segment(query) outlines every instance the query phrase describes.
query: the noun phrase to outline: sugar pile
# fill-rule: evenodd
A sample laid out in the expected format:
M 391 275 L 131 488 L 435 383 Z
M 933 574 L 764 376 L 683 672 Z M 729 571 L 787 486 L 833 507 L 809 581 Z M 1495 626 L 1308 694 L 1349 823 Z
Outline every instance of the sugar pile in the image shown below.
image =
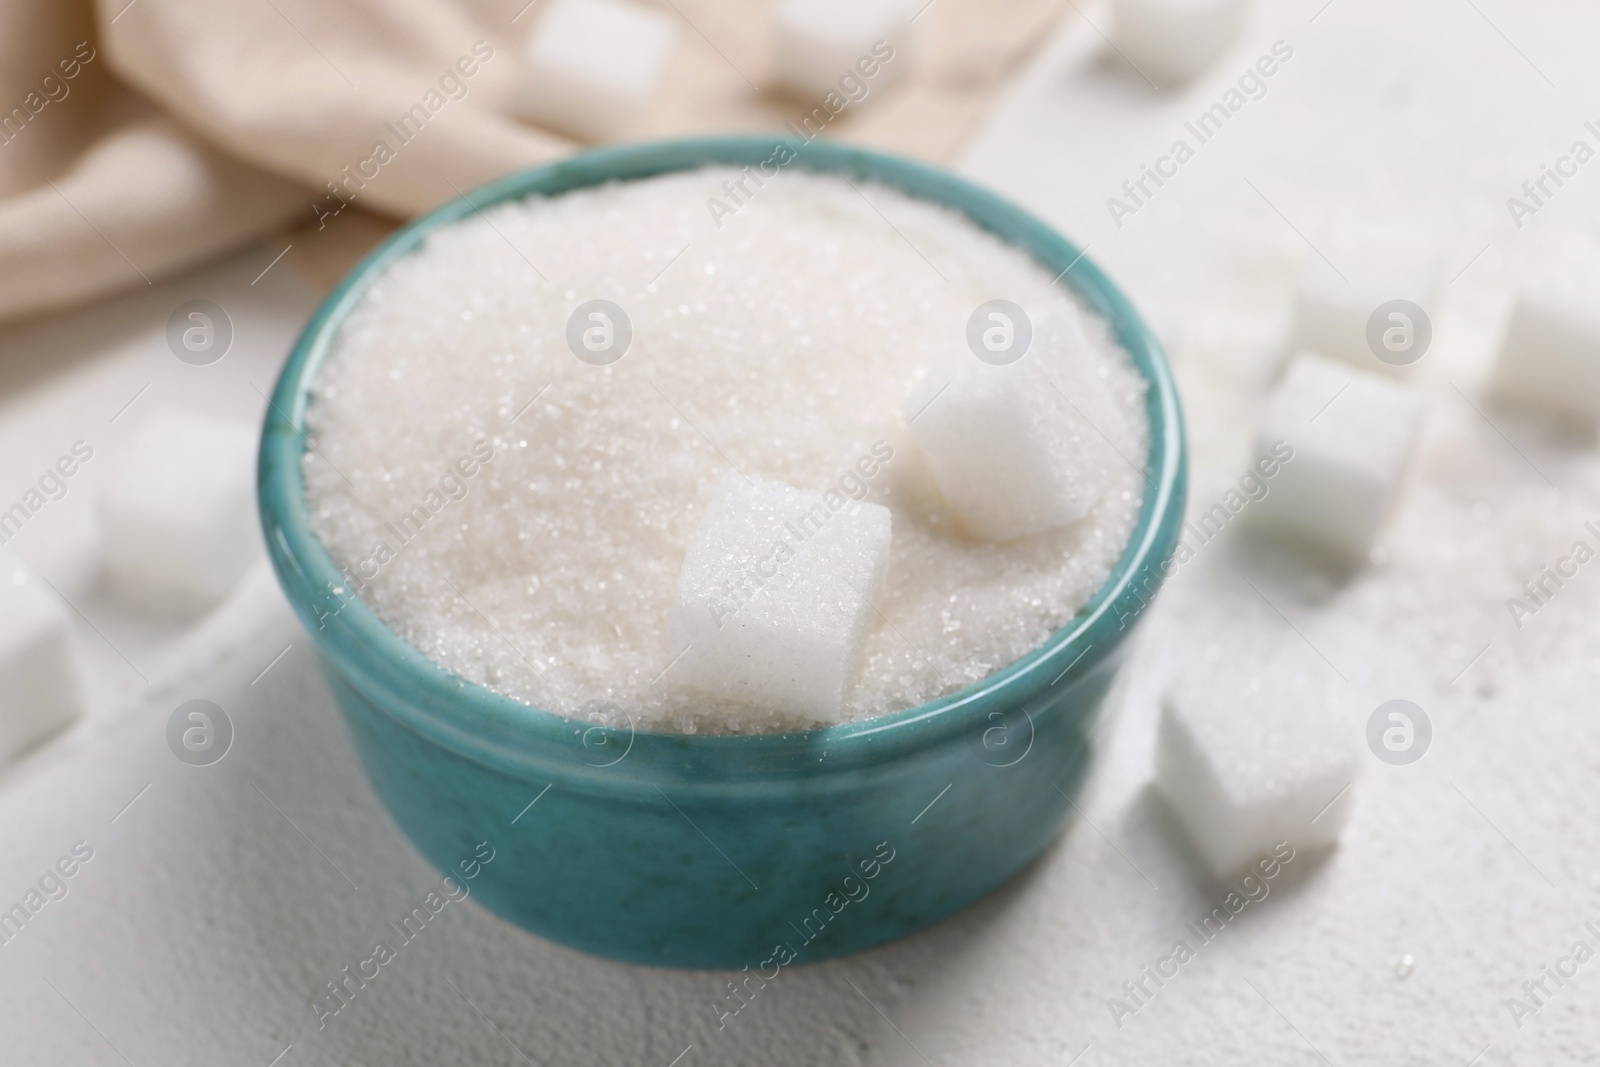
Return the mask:
M 769 710 L 708 700 L 674 679 L 669 621 L 676 578 L 715 487 L 729 472 L 815 491 L 830 487 L 890 509 L 894 531 L 887 576 L 843 711 L 852 720 L 915 705 L 978 680 L 1043 643 L 1102 583 L 1136 521 L 1147 443 L 1142 381 L 1102 320 L 1081 308 L 1031 259 L 948 210 L 880 188 L 793 170 L 730 199 L 740 173 L 712 168 L 498 207 L 438 233 L 374 284 L 351 314 L 313 389 L 305 476 L 313 525 L 379 618 L 435 661 L 466 678 L 534 706 L 572 716 L 623 711 L 642 729 L 763 731 L 807 724 Z M 1121 455 L 1090 514 L 1075 525 L 1000 544 L 965 536 L 934 487 L 900 413 L 907 391 L 965 329 L 974 308 L 1001 297 L 1029 310 L 1034 358 Z M 622 358 L 600 365 L 569 348 L 569 323 L 606 330 Z M 862 458 L 887 455 L 870 480 L 857 475 Z M 707 211 L 711 198 L 738 203 L 732 214 Z M 601 320 L 579 305 L 609 300 Z

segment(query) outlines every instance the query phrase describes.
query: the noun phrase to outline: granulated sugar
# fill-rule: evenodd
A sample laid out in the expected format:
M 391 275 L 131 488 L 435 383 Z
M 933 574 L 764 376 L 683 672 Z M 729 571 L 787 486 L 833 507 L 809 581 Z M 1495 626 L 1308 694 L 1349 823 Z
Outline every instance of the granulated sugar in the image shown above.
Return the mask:
M 713 168 L 501 206 L 439 231 L 372 285 L 348 319 L 314 387 L 305 475 L 313 524 L 361 597 L 400 636 L 458 675 L 534 706 L 574 717 L 623 711 L 641 728 L 748 732 L 809 726 L 762 708 L 716 704 L 676 681 L 668 625 L 675 581 L 715 485 L 731 471 L 815 492 L 838 486 L 893 512 L 889 572 L 843 713 L 854 720 L 916 705 L 978 680 L 1044 643 L 1101 585 L 1134 526 L 1147 446 L 1143 383 L 1101 319 L 1084 310 L 1034 261 L 948 210 L 881 188 L 791 169 L 768 181 L 732 213 L 713 218 L 706 205 L 737 172 Z M 966 537 L 934 489 L 906 428 L 901 404 L 921 373 L 961 340 L 974 308 L 1000 298 L 1027 308 L 1035 329 L 1030 355 L 1128 462 L 1116 461 L 1103 496 L 1081 523 L 999 544 Z M 620 360 L 602 366 L 576 358 L 568 342 L 568 317 L 589 300 L 612 301 L 630 321 L 633 340 Z M 891 452 L 869 480 L 851 473 Z

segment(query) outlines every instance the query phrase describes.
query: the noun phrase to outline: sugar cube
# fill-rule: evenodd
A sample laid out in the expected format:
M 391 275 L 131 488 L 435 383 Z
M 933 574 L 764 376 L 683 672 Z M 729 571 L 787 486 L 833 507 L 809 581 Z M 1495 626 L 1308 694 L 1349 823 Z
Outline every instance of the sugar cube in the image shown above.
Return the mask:
M 1423 410 L 1422 394 L 1410 387 L 1305 352 L 1295 358 L 1269 399 L 1258 427 L 1255 448 L 1257 461 L 1279 466 L 1268 496 L 1251 506 L 1250 517 L 1258 524 L 1304 539 L 1354 561 L 1366 555 L 1396 501 L 1405 470 L 1417 442 Z
M 1077 523 L 1087 515 L 1106 489 L 1112 463 L 1121 462 L 1090 419 L 1105 409 L 1100 397 L 1083 394 L 1071 398 L 1057 386 L 1042 360 L 1029 353 L 1015 363 L 996 365 L 984 362 L 963 348 L 944 356 L 911 388 L 901 413 L 938 489 L 968 532 L 987 540 L 1006 541 Z
M 80 667 L 70 639 L 68 610 L 42 582 L 11 561 L 0 559 L 0 761 L 11 759 L 79 719 L 85 703 Z
M 1241 650 L 1212 646 L 1174 673 L 1163 700 L 1157 743 L 1156 782 L 1213 875 L 1227 879 L 1283 841 L 1297 851 L 1333 844 L 1347 818 L 1357 767 L 1353 735 L 1341 719 L 1341 682 L 1307 664 L 1305 657 L 1263 654 L 1241 663 Z
M 1344 241 L 1329 244 L 1341 250 L 1333 262 L 1311 254 L 1303 262 L 1296 281 L 1292 346 L 1380 372 L 1414 363 L 1424 355 L 1432 339 L 1433 317 L 1439 306 L 1445 268 L 1436 243 L 1419 236 L 1413 240 L 1375 238 L 1355 244 L 1359 250 L 1346 252 Z M 1411 303 L 1423 313 L 1398 305 L 1399 300 Z M 1338 271 L 1332 263 L 1343 263 Z
M 904 75 L 912 64 L 914 51 L 913 24 L 920 7 L 912 0 L 784 0 L 772 12 L 773 75 L 778 85 L 809 101 L 821 102 L 831 93 L 854 104 L 865 98 L 860 87 L 870 86 L 867 92 L 877 92 Z
M 680 683 L 726 699 L 816 721 L 837 721 L 867 633 L 877 613 L 873 605 L 886 576 L 892 521 L 887 507 L 849 499 L 837 491 L 807 492 L 780 482 L 750 481 L 731 474 L 716 489 L 680 570 L 670 617 L 670 637 L 680 656 L 670 669 Z
M 585 140 L 611 140 L 628 132 L 645 114 L 678 31 L 672 17 L 629 0 L 548 0 L 525 49 L 517 109 L 530 122 Z
M 1183 84 L 1212 62 L 1238 38 L 1244 23 L 1248 0 L 1114 0 L 1112 38 L 1114 46 L 1136 71 L 1163 88 Z
M 1555 287 L 1525 288 L 1519 291 L 1498 355 L 1492 385 L 1500 397 L 1522 406 L 1547 411 L 1562 417 L 1593 421 L 1600 413 L 1600 303 L 1590 295 L 1593 290 L 1565 291 Z
M 108 570 L 115 584 L 127 595 L 166 609 L 194 610 L 217 602 L 231 589 L 259 547 L 253 501 L 256 434 L 251 427 L 184 411 L 163 412 L 140 425 L 122 447 L 111 450 L 112 474 L 97 503 Z

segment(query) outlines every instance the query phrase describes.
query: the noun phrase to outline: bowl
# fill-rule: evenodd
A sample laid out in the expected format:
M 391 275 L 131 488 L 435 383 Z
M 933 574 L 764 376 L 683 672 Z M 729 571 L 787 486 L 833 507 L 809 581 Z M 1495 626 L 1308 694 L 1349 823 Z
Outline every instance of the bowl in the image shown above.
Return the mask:
M 269 555 L 286 595 L 311 636 L 370 783 L 398 825 L 432 865 L 470 886 L 474 898 L 517 926 L 580 950 L 634 962 L 690 968 L 748 968 L 761 973 L 848 953 L 912 933 L 972 903 L 1014 876 L 1056 836 L 1089 761 L 1091 730 L 1130 633 L 1170 565 L 1183 511 L 1187 457 L 1176 390 L 1158 343 L 1122 294 L 1081 251 L 1028 213 L 961 179 L 930 166 L 838 144 L 747 135 L 605 148 L 506 177 L 445 205 L 396 232 L 355 267 L 314 314 L 290 353 L 268 407 L 259 460 L 259 505 Z M 1041 647 L 966 689 L 920 706 L 866 720 L 804 732 L 729 736 L 657 733 L 557 716 L 497 694 L 439 668 L 399 638 L 343 586 L 339 570 L 309 525 L 302 471 L 308 389 L 346 316 L 372 281 L 436 230 L 501 202 L 714 164 L 758 165 L 781 144 L 796 155 L 791 166 L 875 181 L 952 208 L 1031 255 L 1106 318 L 1147 383 L 1146 406 L 1151 430 L 1147 485 L 1135 530 L 1107 580 L 1083 609 Z

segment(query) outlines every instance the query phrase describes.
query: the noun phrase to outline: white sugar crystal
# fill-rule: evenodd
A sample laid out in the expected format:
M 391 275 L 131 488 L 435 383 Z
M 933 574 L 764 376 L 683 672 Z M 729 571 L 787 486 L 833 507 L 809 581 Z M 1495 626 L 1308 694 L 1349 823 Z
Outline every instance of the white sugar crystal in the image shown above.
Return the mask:
M 84 708 L 84 688 L 69 631 L 69 611 L 44 584 L 11 561 L 0 556 L 0 761 L 11 759 L 79 719 Z
M 773 75 L 778 84 L 810 101 L 821 101 L 831 92 L 855 104 L 904 75 L 913 64 L 913 22 L 920 6 L 911 0 L 785 0 L 772 11 Z
M 1558 287 L 1526 287 L 1519 291 L 1499 352 L 1492 386 L 1501 397 L 1518 405 L 1590 422 L 1600 415 L 1600 304 L 1591 290 L 1565 291 Z
M 672 608 L 671 637 L 682 653 L 671 672 L 678 682 L 735 703 L 760 706 L 823 722 L 839 720 L 868 629 L 877 621 L 874 606 L 887 572 L 891 534 L 891 512 L 881 505 L 851 500 L 835 489 L 812 493 L 776 482 L 749 482 L 735 473 L 724 479 L 713 495 L 680 571 Z
M 257 432 L 252 427 L 183 411 L 156 414 L 138 426 L 128 441 L 110 451 L 113 470 L 99 499 L 98 509 L 109 573 L 124 594 L 164 608 L 197 609 L 219 601 L 234 585 L 259 546 L 253 500 Z
M 622 136 L 642 118 L 653 96 L 665 61 L 678 35 L 672 17 L 629 0 L 551 0 L 539 16 L 526 50 L 517 106 L 521 116 L 534 123 L 584 140 L 606 140 Z
M 1298 851 L 1333 844 L 1347 818 L 1357 769 L 1354 728 L 1344 717 L 1342 682 L 1295 655 L 1269 653 L 1259 645 L 1252 650 L 1211 646 L 1174 674 L 1163 702 L 1156 756 L 1156 780 L 1209 869 L 1219 878 L 1230 877 L 1283 841 Z
M 1106 443 L 1106 431 L 1096 425 L 1116 420 L 1118 415 L 1094 380 L 1074 380 L 1068 386 L 1076 396 L 1057 385 L 1051 369 L 1078 353 L 1041 353 L 1035 347 L 1014 364 L 995 365 L 982 361 L 963 345 L 945 354 L 910 390 L 901 413 L 941 494 L 968 531 L 987 540 L 1005 541 L 1071 525 L 1087 516 L 1110 482 L 1117 456 Z
M 1187 81 L 1211 63 L 1239 37 L 1248 7 L 1247 0 L 1114 0 L 1112 40 L 1118 50 L 1137 71 L 1164 88 Z
M 1424 357 L 1428 345 L 1444 287 L 1446 268 L 1441 248 L 1448 245 L 1432 220 L 1363 219 L 1338 211 L 1329 225 L 1329 234 L 1318 242 L 1330 258 L 1311 253 L 1302 262 L 1296 281 L 1292 346 L 1382 373 L 1411 364 Z M 1427 318 L 1425 325 L 1411 310 L 1384 306 L 1402 300 L 1417 306 Z
M 1294 359 L 1267 402 L 1256 435 L 1256 458 L 1274 458 L 1282 464 L 1267 497 L 1252 505 L 1249 514 L 1255 522 L 1314 543 L 1354 561 L 1365 557 L 1392 509 L 1417 440 L 1423 409 L 1422 395 L 1414 389 L 1305 352 Z
M 721 699 L 679 684 L 669 626 L 677 578 L 713 487 L 733 467 L 757 481 L 839 490 L 892 512 L 890 568 L 839 717 L 854 721 L 917 705 L 982 679 L 1044 643 L 1103 583 L 1136 522 L 1148 449 L 1144 383 L 1106 325 L 1051 280 L 1057 274 L 951 211 L 879 186 L 788 168 L 718 219 L 705 206 L 742 174 L 720 166 L 506 204 L 438 231 L 374 282 L 346 320 L 312 388 L 305 473 L 312 526 L 351 576 L 357 595 L 403 638 L 451 672 L 537 707 L 572 716 L 599 700 L 625 711 L 640 729 L 756 732 L 810 727 L 815 718 Z M 956 528 L 905 430 L 901 410 L 908 386 L 963 330 L 978 304 L 1001 296 L 1029 309 L 1039 353 L 1056 353 L 1053 378 L 1081 407 L 1099 395 L 1110 414 L 1093 416 L 1115 444 L 1103 493 L 1083 521 L 1004 545 L 976 540 Z M 617 363 L 600 367 L 575 357 L 564 328 L 578 306 L 595 297 L 616 300 L 632 323 L 633 345 Z M 427 524 L 400 537 L 395 530 L 431 498 Z M 441 480 L 477 448 L 479 458 L 440 492 Z

